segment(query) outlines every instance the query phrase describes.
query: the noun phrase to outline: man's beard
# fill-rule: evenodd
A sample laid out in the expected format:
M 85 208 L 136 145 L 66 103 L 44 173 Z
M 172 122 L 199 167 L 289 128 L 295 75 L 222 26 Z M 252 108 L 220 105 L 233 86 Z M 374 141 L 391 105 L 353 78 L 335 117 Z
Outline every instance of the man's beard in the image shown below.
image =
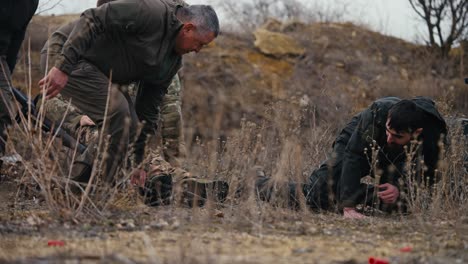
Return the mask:
M 388 143 L 386 147 L 386 151 L 389 156 L 397 156 L 404 152 L 404 145 L 401 145 L 393 143 Z

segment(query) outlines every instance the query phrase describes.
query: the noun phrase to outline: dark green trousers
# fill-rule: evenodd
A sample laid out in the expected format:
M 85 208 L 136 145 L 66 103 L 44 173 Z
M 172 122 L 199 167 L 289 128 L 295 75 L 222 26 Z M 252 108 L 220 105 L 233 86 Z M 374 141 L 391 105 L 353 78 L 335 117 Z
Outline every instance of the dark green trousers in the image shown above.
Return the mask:
M 342 167 L 346 144 L 348 138 L 347 134 L 343 133 L 337 139 L 333 147 L 332 157 L 321 164 L 318 169 L 312 172 L 305 183 L 299 183 L 291 182 L 287 183 L 287 187 L 289 194 L 288 205 L 299 205 L 297 196 L 298 192 L 302 192 L 309 207 L 314 210 L 330 210 L 339 209 L 340 178 L 342 177 Z M 259 177 L 256 182 L 257 193 L 259 199 L 268 201 L 273 191 L 270 186 L 270 177 Z M 354 195 L 355 200 L 365 204 L 372 204 L 373 194 L 373 188 L 361 183 L 360 188 Z
M 108 142 L 102 142 L 102 145 L 109 145 L 102 156 L 103 167 L 102 171 L 106 180 L 110 182 L 114 181 L 119 168 L 121 167 L 128 152 L 129 144 L 135 141 L 138 119 L 131 99 L 127 92 L 123 92 L 115 85 L 111 84 L 109 78 L 105 75 L 96 67 L 90 63 L 85 61 L 80 61 L 70 75 L 67 85 L 61 92 L 62 96 L 71 101 L 71 103 L 91 118 L 104 133 L 103 139 L 106 140 L 108 135 Z M 89 155 L 83 162 L 91 163 Z

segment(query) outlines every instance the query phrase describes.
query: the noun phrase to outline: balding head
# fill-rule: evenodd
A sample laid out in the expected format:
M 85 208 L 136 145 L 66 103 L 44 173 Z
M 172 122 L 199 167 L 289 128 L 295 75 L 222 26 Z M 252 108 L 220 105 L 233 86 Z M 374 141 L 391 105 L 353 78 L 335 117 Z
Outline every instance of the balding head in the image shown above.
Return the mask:
M 182 7 L 177 10 L 177 16 L 179 20 L 185 24 L 187 23 L 191 23 L 196 26 L 198 31 L 203 34 L 209 32 L 213 33 L 216 38 L 219 33 L 220 29 L 219 25 L 219 21 L 216 13 L 212 7 L 208 5 L 189 5 L 191 6 Z
M 177 18 L 184 24 L 180 30 L 176 39 L 175 52 L 181 55 L 191 52 L 199 52 L 204 47 L 214 40 L 219 35 L 219 23 L 217 15 L 211 6 L 205 5 L 191 5 L 193 6 L 181 7 L 177 10 Z

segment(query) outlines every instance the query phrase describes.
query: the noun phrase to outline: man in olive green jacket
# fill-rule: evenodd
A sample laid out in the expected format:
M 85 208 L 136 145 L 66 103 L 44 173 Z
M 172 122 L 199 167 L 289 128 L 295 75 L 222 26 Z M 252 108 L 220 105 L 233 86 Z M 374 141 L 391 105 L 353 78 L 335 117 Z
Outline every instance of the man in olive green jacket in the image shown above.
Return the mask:
M 161 110 L 161 132 L 164 158 L 176 167 L 180 166 L 180 159 L 185 157 L 185 147 L 182 129 L 183 123 L 182 116 L 181 103 L 182 83 L 177 73 L 173 78 L 162 101 Z M 47 116 L 52 120 L 59 122 L 63 119 L 62 127 L 71 133 L 72 135 L 77 134 L 76 129 L 81 125 L 95 125 L 88 116 L 85 115 L 73 105 L 59 95 L 55 98 L 47 100 L 45 106 Z M 66 41 L 79 20 L 76 20 L 63 25 L 53 32 L 41 51 L 40 65 L 42 72 L 46 72 L 48 67 L 49 62 L 54 62 L 60 56 Z M 124 87 L 119 87 L 122 89 L 130 89 L 129 92 L 133 102 L 137 94 L 138 84 L 132 84 Z M 97 2 L 97 7 L 107 3 L 115 1 L 116 0 L 101 0 Z M 186 2 L 180 1 L 176 1 L 183 6 L 187 6 Z M 70 116 L 63 118 L 65 112 Z
M 136 139 L 135 148 L 135 157 L 137 164 L 142 161 L 147 134 L 154 134 L 159 113 L 159 106 L 170 82 L 181 66 L 182 55 L 193 51 L 197 52 L 212 41 L 219 34 L 219 24 L 216 13 L 210 6 L 196 5 L 185 7 L 166 0 L 123 0 L 105 4 L 100 7 L 88 10 L 83 13 L 67 40 L 61 54 L 48 74 L 39 84 L 46 90 L 47 98 L 51 98 L 60 93 L 67 99 L 72 99 L 73 103 L 100 126 L 104 125 L 105 133 L 110 135 L 110 142 L 106 157 L 104 175 L 109 182 L 113 181 L 118 168 L 127 152 L 128 145 Z M 134 105 L 127 93 L 111 87 L 109 83 L 127 84 L 139 80 L 142 84 Z M 141 135 L 137 139 L 136 130 L 138 121 L 146 121 Z

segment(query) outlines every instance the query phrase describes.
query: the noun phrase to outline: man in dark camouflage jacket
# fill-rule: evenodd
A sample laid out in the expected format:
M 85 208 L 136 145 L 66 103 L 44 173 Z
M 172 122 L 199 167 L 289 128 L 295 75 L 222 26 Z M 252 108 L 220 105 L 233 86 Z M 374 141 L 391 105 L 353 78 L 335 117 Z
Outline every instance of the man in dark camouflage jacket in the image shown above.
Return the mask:
M 336 203 L 346 218 L 361 218 L 365 216 L 356 211 L 356 205 L 368 203 L 367 198 L 372 197 L 374 188 L 381 205 L 393 206 L 401 199 L 400 190 L 409 175 L 407 157 L 404 146 L 410 147 L 415 141 L 423 143 L 414 145 L 414 155 L 416 167 L 411 168 L 418 173 L 424 171 L 418 178 L 430 185 L 435 182 L 435 173 L 440 155 L 440 142 L 445 142 L 444 137 L 447 133 L 446 123 L 436 108 L 434 102 L 428 98 L 420 97 L 405 101 L 395 97 L 386 97 L 375 101 L 370 107 L 353 117 L 336 139 L 333 145 L 332 158 L 326 161 L 315 171 L 311 175 L 306 183 L 301 185 L 301 189 L 306 199 L 307 204 L 312 208 L 325 209 L 332 209 Z M 257 181 L 260 198 L 267 199 L 271 191 L 268 186 L 269 178 L 262 176 Z M 289 183 L 290 198 L 295 200 L 296 183 Z

